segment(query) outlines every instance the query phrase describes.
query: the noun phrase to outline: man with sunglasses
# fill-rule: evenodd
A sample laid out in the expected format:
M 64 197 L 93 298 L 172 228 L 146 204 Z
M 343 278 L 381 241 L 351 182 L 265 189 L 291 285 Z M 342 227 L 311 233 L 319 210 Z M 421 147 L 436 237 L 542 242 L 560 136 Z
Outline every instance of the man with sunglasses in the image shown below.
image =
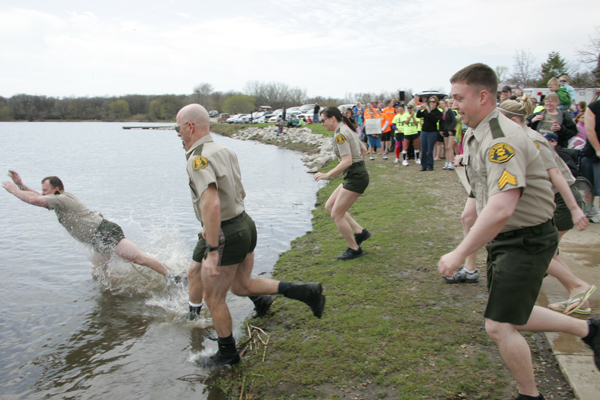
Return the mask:
M 321 318 L 325 304 L 325 298 L 321 283 L 298 284 L 265 278 L 251 278 L 257 235 L 256 227 L 252 219 L 245 211 L 243 199 L 245 194 L 241 179 L 241 173 L 236 154 L 232 151 L 214 142 L 210 134 L 210 120 L 206 109 L 198 104 L 190 104 L 181 109 L 176 116 L 178 137 L 182 140 L 187 159 L 187 169 L 194 210 L 203 227 L 196 246 L 188 272 L 190 319 L 198 318 L 204 300 L 211 311 L 214 326 L 218 336 L 218 352 L 212 356 L 198 361 L 201 366 L 211 367 L 237 364 L 241 360 L 233 339 L 231 316 L 225 300 L 229 289 L 237 296 L 249 296 L 254 303 L 259 316 L 265 314 L 273 301 L 270 294 L 282 294 L 286 297 L 302 301 L 310 307 L 315 317 Z

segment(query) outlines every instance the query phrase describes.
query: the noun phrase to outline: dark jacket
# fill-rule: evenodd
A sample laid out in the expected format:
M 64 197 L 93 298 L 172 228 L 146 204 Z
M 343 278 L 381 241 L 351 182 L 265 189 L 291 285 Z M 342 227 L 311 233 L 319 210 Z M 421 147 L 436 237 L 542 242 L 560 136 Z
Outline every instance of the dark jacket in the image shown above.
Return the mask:
M 416 116 L 423 119 L 422 131 L 427 132 L 436 132 L 440 130 L 438 126 L 438 122 L 442 120 L 442 112 L 437 108 L 434 109 L 428 112 L 425 108 L 418 111 Z
M 577 134 L 577 128 L 568 110 L 562 110 L 558 110 L 557 122 L 561 127 L 560 131 L 554 132 L 558 137 L 558 145 L 567 149 L 568 145 L 568 140 Z M 540 115 L 545 116 L 546 111 L 545 109 L 537 113 L 531 114 L 527 119 L 527 125 L 533 129 L 539 131 L 538 129 L 541 121 L 532 122 L 532 120 L 535 116 Z
M 444 131 L 448 131 L 455 130 L 457 124 L 456 115 L 452 109 L 448 108 L 448 109 L 444 115 L 443 113 L 443 118 L 440 122 L 440 130 Z
M 581 175 L 578 168 L 580 151 L 574 149 L 564 148 L 559 145 L 556 145 L 555 149 L 560 158 L 564 161 L 571 171 L 574 177 Z

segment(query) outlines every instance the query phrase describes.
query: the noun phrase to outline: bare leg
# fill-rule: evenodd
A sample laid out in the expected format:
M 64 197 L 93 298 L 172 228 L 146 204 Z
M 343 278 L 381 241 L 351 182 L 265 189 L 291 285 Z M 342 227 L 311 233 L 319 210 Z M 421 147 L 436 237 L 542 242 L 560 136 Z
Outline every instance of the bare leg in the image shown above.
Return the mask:
M 187 274 L 188 278 L 189 292 L 189 300 L 191 303 L 198 304 L 202 303 L 203 297 L 203 293 L 201 275 L 201 263 L 192 260 Z
M 219 337 L 224 338 L 229 337 L 232 333 L 232 325 L 231 316 L 226 301 L 226 296 L 236 274 L 239 264 L 227 266 L 219 266 L 219 275 L 213 276 L 207 273 L 205 268 L 201 268 L 201 276 L 204 292 L 204 299 L 211 312 L 214 326 Z
M 361 226 L 352 218 L 348 212 L 346 212 L 345 217 L 348 222 L 351 226 L 354 232 L 357 233 L 361 233 L 363 230 L 362 226 Z
M 569 316 L 554 312 L 546 308 L 538 306 L 535 306 L 526 325 L 520 326 L 516 326 L 516 329 L 523 331 L 544 332 L 556 332 L 567 333 L 582 338 L 588 335 L 589 331 L 587 320 L 580 320 Z
M 501 323 L 487 319 L 485 327 L 488 334 L 498 348 L 501 355 L 517 384 L 519 389 L 519 393 L 526 395 L 535 397 L 539 395 L 535 381 L 530 350 L 526 341 L 513 324 Z
M 446 152 L 446 162 L 454 163 L 454 136 L 450 136 L 448 137 L 444 137 L 445 148 Z
M 236 274 L 231 285 L 231 292 L 238 296 L 247 296 L 261 294 L 278 294 L 279 281 L 273 279 L 263 278 L 251 278 L 251 274 L 254 262 L 254 253 L 249 253 L 244 261 L 239 264 Z
M 145 253 L 135 244 L 127 239 L 122 239 L 114 249 L 114 253 L 125 259 L 134 263 L 148 267 L 165 276 L 168 276 L 168 269 L 156 259 Z
M 347 210 L 351 207 L 361 194 L 344 189 L 342 185 L 340 185 L 329 198 L 326 204 L 326 209 L 330 214 L 337 226 L 339 231 L 347 242 L 350 248 L 357 251 L 359 247 L 356 243 L 353 233 L 353 229 L 351 224 L 345 216 L 347 214 Z

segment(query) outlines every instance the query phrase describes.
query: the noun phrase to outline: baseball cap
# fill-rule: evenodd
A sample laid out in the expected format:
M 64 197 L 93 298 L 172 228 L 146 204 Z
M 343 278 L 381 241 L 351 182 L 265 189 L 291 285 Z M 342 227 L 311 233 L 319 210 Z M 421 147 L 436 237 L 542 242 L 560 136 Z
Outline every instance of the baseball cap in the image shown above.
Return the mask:
M 513 89 L 509 86 L 504 86 L 502 89 L 503 92 L 511 92 L 512 90 Z
M 547 140 L 557 142 L 558 140 L 558 138 L 556 134 L 549 132 L 548 132 L 544 134 L 544 136 Z
M 409 104 L 408 103 L 407 108 L 414 108 L 414 105 L 413 104 Z

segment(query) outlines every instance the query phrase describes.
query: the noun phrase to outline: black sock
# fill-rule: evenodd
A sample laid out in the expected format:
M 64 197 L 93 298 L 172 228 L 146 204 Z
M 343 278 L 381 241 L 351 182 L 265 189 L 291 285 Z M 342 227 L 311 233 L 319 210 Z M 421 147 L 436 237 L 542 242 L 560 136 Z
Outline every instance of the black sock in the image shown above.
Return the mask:
M 522 399 L 529 400 L 527 399 L 536 400 L 544 400 L 544 399 L 543 395 L 539 394 L 538 396 L 534 397 L 526 395 L 519 393 L 519 398 Z
M 586 343 L 586 344 L 591 345 L 591 341 L 598 333 L 598 327 L 590 323 L 589 319 L 588 322 L 589 331 L 588 335 L 581 339 Z
M 220 337 L 218 338 L 218 342 L 221 344 L 235 344 L 235 340 L 232 334 L 227 337 L 224 338 Z
M 283 294 L 290 285 L 290 282 L 282 281 L 280 281 L 278 287 L 278 294 Z

